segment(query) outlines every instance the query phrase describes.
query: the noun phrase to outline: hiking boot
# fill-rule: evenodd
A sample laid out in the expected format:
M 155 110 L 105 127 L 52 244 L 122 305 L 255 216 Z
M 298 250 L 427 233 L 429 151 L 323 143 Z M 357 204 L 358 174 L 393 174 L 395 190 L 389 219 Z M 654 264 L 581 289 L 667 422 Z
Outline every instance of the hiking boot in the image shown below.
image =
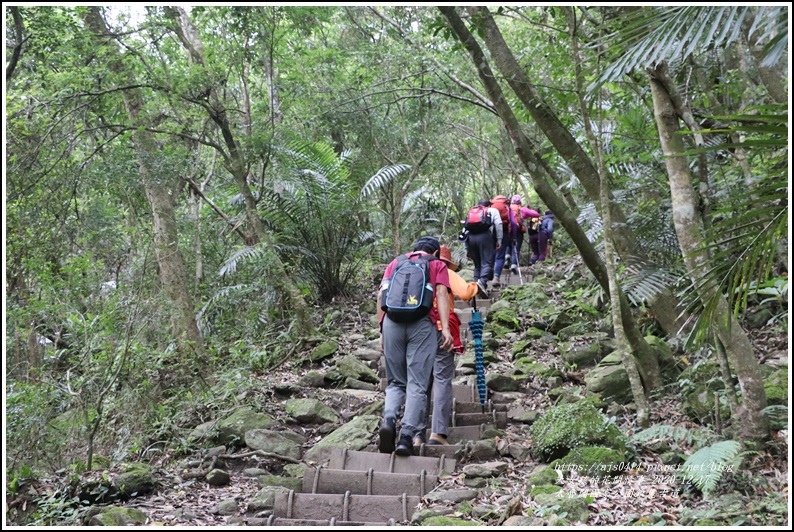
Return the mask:
M 409 456 L 413 455 L 413 444 L 411 436 L 401 433 L 397 445 L 394 449 L 395 454 L 402 456 Z
M 429 445 L 450 445 L 445 435 L 435 434 L 437 433 L 432 433 L 427 443 Z
M 500 278 L 499 277 L 495 277 L 492 282 L 492 288 L 497 288 L 501 286 Z
M 384 419 L 381 423 L 379 430 L 379 452 L 391 454 L 395 449 L 395 419 Z
M 426 433 L 424 430 L 420 430 L 413 438 L 413 446 L 416 447 L 422 447 L 420 446 L 426 443 Z
M 510 267 L 510 271 L 512 274 L 516 274 L 518 273 L 518 269 L 516 265 L 514 264 L 513 263 Z
M 487 292 L 486 282 L 479 278 L 476 282 L 478 289 L 478 294 L 481 298 L 486 299 L 490 298 L 489 297 L 488 290 Z

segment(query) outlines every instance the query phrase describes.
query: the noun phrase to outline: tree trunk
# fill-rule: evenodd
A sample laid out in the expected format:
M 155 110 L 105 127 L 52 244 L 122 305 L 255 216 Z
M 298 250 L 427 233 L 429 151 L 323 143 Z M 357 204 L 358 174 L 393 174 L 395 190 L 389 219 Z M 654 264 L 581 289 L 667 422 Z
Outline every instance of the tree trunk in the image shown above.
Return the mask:
M 152 211 L 156 254 L 161 282 L 171 303 L 171 329 L 183 361 L 199 371 L 207 368 L 207 360 L 202 337 L 197 325 L 193 301 L 188 286 L 185 264 L 179 248 L 179 236 L 177 230 L 174 201 L 177 195 L 178 180 L 173 176 L 156 174 L 149 165 L 157 159 L 159 150 L 153 135 L 145 129 L 149 125 L 143 112 L 144 102 L 140 89 L 130 88 L 122 92 L 125 107 L 133 128 L 132 138 L 138 163 L 140 178 Z M 109 45 L 105 37 L 109 32 L 102 16 L 100 7 L 89 7 L 84 16 L 85 24 L 95 33 L 98 44 L 107 46 L 113 55 L 108 67 L 115 73 L 130 78 L 129 85 L 135 86 L 137 82 L 131 72 L 126 71 L 120 52 Z
M 695 193 L 683 142 L 680 137 L 678 118 L 671 100 L 663 84 L 657 78 L 664 77 L 666 66 L 663 62 L 654 69 L 649 69 L 655 117 L 670 183 L 675 228 L 689 277 L 694 280 L 701 278 L 709 268 L 710 256 L 704 242 L 702 223 L 698 215 Z M 714 325 L 717 340 L 723 345 L 728 360 L 737 376 L 743 400 L 738 415 L 734 420 L 734 425 L 740 438 L 762 443 L 768 436 L 768 422 L 762 411 L 767 405 L 759 364 L 747 335 L 733 315 L 724 297 L 712 286 L 700 286 L 698 295 L 704 300 L 717 300 Z M 730 388 L 732 383 L 725 383 Z
M 594 155 L 599 173 L 601 211 L 604 217 L 604 245 L 605 265 L 608 279 L 614 335 L 624 368 L 628 375 L 632 393 L 637 407 L 637 424 L 646 429 L 649 422 L 649 406 L 636 360 L 632 353 L 640 353 L 647 344 L 636 331 L 628 336 L 622 322 L 622 312 L 631 313 L 626 298 L 621 296 L 622 290 L 619 284 L 616 271 L 616 252 L 612 237 L 614 230 L 612 219 L 612 209 L 609 204 L 611 196 L 609 184 L 609 177 L 604 163 L 601 145 L 593 130 L 590 114 L 590 107 L 585 95 L 581 71 L 581 63 L 573 8 L 564 8 L 570 29 L 577 94 L 581 110 L 585 133 Z M 652 391 L 661 384 L 660 380 L 650 383 L 648 391 Z M 632 319 L 631 324 L 635 323 Z
M 551 108 L 546 104 L 518 62 L 502 36 L 488 8 L 478 6 L 466 8 L 470 14 L 481 22 L 484 30 L 483 39 L 497 67 L 526 109 L 533 117 L 538 126 L 578 178 L 591 199 L 598 204 L 600 195 L 600 179 L 597 171 L 589 157 L 570 132 L 562 123 Z M 636 240 L 626 224 L 625 216 L 612 196 L 610 197 L 611 215 L 614 222 L 614 244 L 619 255 L 628 262 L 632 256 L 637 256 Z M 649 305 L 661 327 L 669 334 L 675 334 L 680 330 L 682 323 L 670 310 L 678 308 L 678 303 L 670 290 L 664 290 Z
M 568 234 L 580 253 L 585 263 L 605 292 L 609 292 L 609 283 L 605 267 L 597 252 L 576 220 L 576 216 L 570 209 L 565 200 L 558 195 L 555 188 L 551 185 L 537 172 L 531 172 L 532 168 L 540 166 L 528 139 L 523 133 L 516 117 L 513 113 L 480 47 L 463 22 L 452 7 L 439 7 L 459 40 L 469 52 L 483 84 L 486 88 L 520 159 L 529 171 L 536 191 L 545 204 L 553 210 L 556 217 Z M 640 363 L 640 369 L 646 389 L 651 390 L 661 385 L 661 378 L 658 362 L 647 343 L 641 335 L 627 304 L 620 303 L 622 322 L 633 345 L 639 346 L 636 355 Z M 621 292 L 620 297 L 626 298 Z

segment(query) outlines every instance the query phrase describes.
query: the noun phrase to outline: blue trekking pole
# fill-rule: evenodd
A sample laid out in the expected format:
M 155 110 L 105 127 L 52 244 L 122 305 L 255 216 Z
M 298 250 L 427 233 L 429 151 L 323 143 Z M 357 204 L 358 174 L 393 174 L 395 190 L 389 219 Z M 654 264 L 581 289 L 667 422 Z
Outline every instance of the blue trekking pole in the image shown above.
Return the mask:
M 471 331 L 474 342 L 475 356 L 475 365 L 479 398 L 483 413 L 485 412 L 486 398 L 486 389 L 483 354 L 482 337 L 484 323 L 476 306 L 476 296 L 473 300 L 473 310 L 469 325 L 469 330 Z

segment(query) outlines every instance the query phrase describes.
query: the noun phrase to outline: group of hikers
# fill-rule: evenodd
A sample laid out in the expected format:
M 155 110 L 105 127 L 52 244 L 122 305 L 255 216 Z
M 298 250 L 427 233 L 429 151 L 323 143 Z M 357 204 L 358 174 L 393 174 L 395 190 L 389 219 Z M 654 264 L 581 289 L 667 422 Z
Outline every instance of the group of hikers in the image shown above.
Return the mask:
M 520 195 L 514 195 L 508 205 L 506 196 L 498 196 L 492 200 L 482 200 L 469 210 L 460 239 L 464 241 L 468 256 L 474 264 L 474 281 L 468 282 L 457 273 L 459 265 L 454 262 L 450 248 L 429 235 L 414 242 L 413 250 L 392 260 L 384 272 L 377 295 L 377 316 L 381 332 L 380 347 L 384 354 L 387 383 L 383 415 L 379 429 L 379 452 L 407 456 L 412 455 L 414 447 L 425 443 L 429 445 L 449 445 L 447 438 L 453 401 L 452 382 L 455 372 L 455 355 L 464 352 L 460 329 L 461 323 L 455 311 L 454 298 L 469 301 L 479 294 L 487 298 L 488 282 L 494 287 L 500 286 L 500 275 L 507 261 L 512 272 L 516 272 L 524 233 L 528 233 L 532 253 L 529 264 L 545 261 L 553 232 L 553 214 L 548 210 L 543 217 L 536 211 L 523 206 Z M 427 426 L 432 404 L 431 435 L 426 439 Z M 402 409 L 398 436 L 397 420 Z M 501 206 L 507 207 L 503 215 Z
M 516 194 L 508 201 L 505 195 L 498 195 L 491 199 L 482 199 L 469 210 L 459 239 L 465 242 L 468 256 L 474 264 L 474 280 L 486 298 L 489 285 L 495 289 L 501 286 L 501 275 L 506 265 L 512 274 L 518 272 L 521 249 L 524 239 L 524 234 L 528 235 L 531 252 L 529 265 L 545 261 L 551 249 L 554 227 L 554 213 L 550 210 L 546 210 L 544 216 L 535 210 L 523 205 L 521 196 Z

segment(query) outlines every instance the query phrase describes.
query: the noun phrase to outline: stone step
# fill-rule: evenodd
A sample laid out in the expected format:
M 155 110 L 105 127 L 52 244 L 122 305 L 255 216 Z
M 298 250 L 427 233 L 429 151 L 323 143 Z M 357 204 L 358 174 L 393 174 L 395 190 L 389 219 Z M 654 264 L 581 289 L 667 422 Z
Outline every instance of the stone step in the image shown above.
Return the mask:
M 435 487 L 438 481 L 438 475 L 430 475 L 424 470 L 413 474 L 384 472 L 371 469 L 366 471 L 319 468 L 307 468 L 303 478 L 302 493 L 343 493 L 347 491 L 355 495 L 399 495 L 405 493 L 411 496 L 423 496 Z
M 475 413 L 482 413 L 483 411 L 488 412 L 494 410 L 507 412 L 508 408 L 508 405 L 503 403 L 493 403 L 489 398 L 484 406 L 479 403 L 479 399 L 475 402 L 453 401 L 453 412 L 462 414 Z
M 249 526 L 272 526 L 283 527 L 332 526 L 348 527 L 355 526 L 369 527 L 396 526 L 396 522 L 393 518 L 386 522 L 377 522 L 373 523 L 353 521 L 342 521 L 335 518 L 322 520 L 306 519 L 290 519 L 278 517 L 273 514 L 266 518 L 259 518 L 253 517 L 244 519 L 245 524 Z
M 493 298 L 476 298 L 475 302 L 478 309 L 486 309 L 490 307 L 493 301 Z M 455 308 L 460 310 L 464 310 L 473 309 L 473 306 L 471 300 L 467 301 L 456 299 L 455 302 Z
M 452 445 L 455 445 L 466 441 L 483 439 L 483 433 L 487 430 L 496 428 L 496 426 L 492 424 L 483 424 L 481 425 L 470 425 L 466 426 L 450 427 L 447 437 L 448 442 Z M 429 428 L 426 433 L 426 437 L 429 438 L 431 434 L 431 430 Z
M 494 411 L 482 413 L 457 413 L 452 420 L 452 427 L 459 427 L 475 425 L 492 424 L 499 428 L 505 428 L 507 425 L 507 411 L 499 412 L 494 410 Z
M 303 493 L 292 491 L 276 493 L 273 514 L 278 518 L 316 520 L 323 520 L 334 519 L 343 521 L 380 522 L 385 523 L 392 519 L 399 522 L 408 522 L 421 502 L 421 497 L 416 496 L 400 495 L 353 495 L 349 491 L 343 494 L 329 494 Z
M 422 457 L 432 457 L 437 458 L 444 456 L 448 459 L 454 459 L 456 454 L 464 446 L 455 444 L 445 445 L 433 445 L 423 444 L 420 446 L 414 446 L 414 455 Z
M 374 452 L 356 451 L 345 449 L 333 449 L 327 468 L 332 469 L 366 471 L 371 469 L 375 471 L 395 473 L 415 474 L 424 470 L 430 475 L 440 475 L 444 473 L 450 473 L 455 470 L 456 461 L 445 456 L 431 457 L 405 456 L 399 456 L 393 453 L 388 454 Z

